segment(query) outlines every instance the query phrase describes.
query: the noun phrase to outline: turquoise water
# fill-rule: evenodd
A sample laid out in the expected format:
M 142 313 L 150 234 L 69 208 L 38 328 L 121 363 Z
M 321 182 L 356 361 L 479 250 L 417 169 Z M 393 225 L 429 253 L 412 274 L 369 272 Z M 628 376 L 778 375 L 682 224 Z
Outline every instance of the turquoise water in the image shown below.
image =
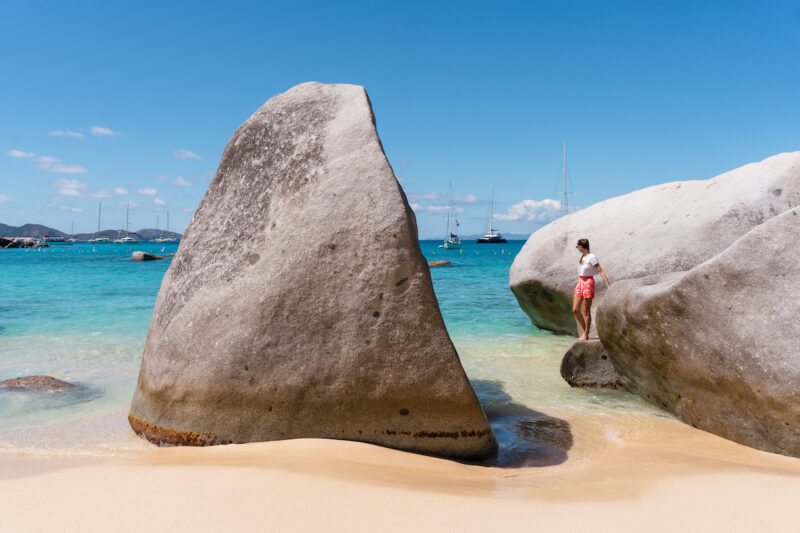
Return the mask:
M 126 414 L 133 393 L 146 334 L 161 280 L 170 261 L 130 262 L 132 249 L 164 254 L 176 251 L 177 245 L 153 244 L 133 246 L 76 244 L 45 249 L 0 250 L 3 296 L 0 302 L 0 380 L 34 374 L 45 374 L 83 385 L 79 392 L 37 395 L 4 391 L 0 395 L 0 452 L 114 454 L 147 447 L 128 428 Z M 448 330 L 504 449 L 500 456 L 512 459 L 515 453 L 531 455 L 532 443 L 521 426 L 555 433 L 555 440 L 565 439 L 557 418 L 542 414 L 575 411 L 604 416 L 612 412 L 648 412 L 648 408 L 623 392 L 571 390 L 558 376 L 558 364 L 565 350 L 574 339 L 543 332 L 532 326 L 508 288 L 508 271 L 523 242 L 489 245 L 466 243 L 461 250 L 439 250 L 439 242 L 422 241 L 422 250 L 429 261 L 448 259 L 453 264 L 430 269 L 435 289 Z M 552 460 L 552 450 L 546 449 L 535 457 Z

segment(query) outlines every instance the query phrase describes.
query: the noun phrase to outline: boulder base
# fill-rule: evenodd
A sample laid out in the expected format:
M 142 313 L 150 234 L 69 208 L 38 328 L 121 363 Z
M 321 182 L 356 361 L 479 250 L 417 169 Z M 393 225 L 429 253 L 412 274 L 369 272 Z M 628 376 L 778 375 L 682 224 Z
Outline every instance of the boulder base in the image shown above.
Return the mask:
M 483 458 L 496 452 L 497 443 L 447 333 L 433 292 L 428 265 L 420 252 L 414 216 L 383 152 L 367 94 L 361 86 L 307 83 L 271 99 L 238 129 L 224 151 L 217 174 L 200 204 L 163 281 L 148 334 L 129 420 L 135 431 L 156 442 L 198 445 L 310 437 L 349 439 L 427 453 L 464 458 Z

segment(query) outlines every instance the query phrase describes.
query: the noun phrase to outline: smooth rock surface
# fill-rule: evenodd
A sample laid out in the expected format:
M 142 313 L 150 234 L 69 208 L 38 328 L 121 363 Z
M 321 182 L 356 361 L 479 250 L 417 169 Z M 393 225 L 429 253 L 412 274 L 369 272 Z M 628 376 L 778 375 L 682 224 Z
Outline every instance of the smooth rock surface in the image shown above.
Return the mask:
M 63 381 L 51 376 L 37 375 L 9 379 L 1 382 L 0 383 L 0 389 L 23 391 L 42 392 L 50 392 L 74 390 L 79 387 L 73 384 Z
M 618 372 L 625 377 L 626 387 L 650 402 L 671 412 L 693 426 L 759 449 L 800 457 L 800 342 L 795 325 L 800 314 L 800 272 L 796 258 L 796 244 L 800 231 L 800 211 L 799 207 L 772 218 L 755 228 L 714 258 L 686 272 L 631 280 L 613 284 L 597 313 L 599 334 Z
M 162 259 L 166 258 L 163 256 L 153 254 L 142 251 L 134 251 L 131 256 L 131 260 L 140 261 L 148 261 Z
M 419 247 L 414 216 L 382 150 L 369 100 L 363 86 L 305 83 L 271 99 L 238 129 L 224 151 L 217 174 L 198 208 L 163 281 L 146 342 L 139 379 L 128 419 L 135 431 L 156 442 L 197 445 L 317 437 L 358 440 L 397 448 L 454 457 L 481 458 L 496 452 L 497 443 L 447 333 L 433 291 L 428 267 Z
M 654 186 L 601 202 L 557 220 L 533 234 L 516 257 L 510 271 L 510 287 L 524 310 L 537 327 L 557 332 L 578 335 L 578 327 L 571 310 L 579 256 L 574 246 L 579 238 L 587 238 L 611 282 L 673 271 L 686 271 L 717 255 L 750 230 L 790 208 L 800 204 L 800 152 L 780 154 L 736 169 L 708 180 L 675 182 Z M 605 283 L 596 275 L 597 289 L 595 308 L 605 292 Z
M 576 341 L 569 347 L 562 360 L 560 370 L 561 375 L 572 387 L 589 388 L 608 388 L 615 389 L 624 387 L 621 377 L 617 374 L 604 346 L 599 339 L 591 339 L 586 341 Z

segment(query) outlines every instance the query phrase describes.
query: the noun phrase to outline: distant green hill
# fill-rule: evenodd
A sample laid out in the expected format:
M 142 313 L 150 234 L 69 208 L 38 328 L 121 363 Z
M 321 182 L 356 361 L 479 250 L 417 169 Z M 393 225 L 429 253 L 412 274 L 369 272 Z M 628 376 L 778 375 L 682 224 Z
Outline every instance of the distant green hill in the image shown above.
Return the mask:
M 18 227 L 11 226 L 0 223 L 0 237 L 25 237 L 40 238 L 46 235 L 70 238 L 74 238 L 80 241 L 86 241 L 97 235 L 94 233 L 82 233 L 71 235 L 56 229 L 42 225 L 36 224 L 28 224 Z M 144 240 L 150 240 L 162 236 L 166 237 L 170 236 L 180 239 L 183 235 L 179 233 L 152 229 L 143 229 L 136 232 L 127 232 L 121 229 L 107 229 L 99 232 L 99 234 L 103 234 L 112 239 L 129 235 Z
M 56 229 L 37 224 L 26 224 L 19 227 L 9 226 L 4 224 L 0 224 L 0 236 L 9 237 L 31 237 L 38 238 L 44 235 L 66 237 L 67 234 Z

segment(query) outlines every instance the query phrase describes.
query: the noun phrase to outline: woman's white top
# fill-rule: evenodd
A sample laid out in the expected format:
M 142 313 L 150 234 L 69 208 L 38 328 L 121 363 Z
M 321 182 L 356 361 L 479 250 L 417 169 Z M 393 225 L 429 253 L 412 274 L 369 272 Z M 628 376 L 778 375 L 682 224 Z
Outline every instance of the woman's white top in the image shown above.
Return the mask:
M 579 276 L 593 276 L 599 273 L 595 266 L 600 263 L 595 254 L 589 253 L 582 257 L 581 262 L 579 266 L 578 273 Z

